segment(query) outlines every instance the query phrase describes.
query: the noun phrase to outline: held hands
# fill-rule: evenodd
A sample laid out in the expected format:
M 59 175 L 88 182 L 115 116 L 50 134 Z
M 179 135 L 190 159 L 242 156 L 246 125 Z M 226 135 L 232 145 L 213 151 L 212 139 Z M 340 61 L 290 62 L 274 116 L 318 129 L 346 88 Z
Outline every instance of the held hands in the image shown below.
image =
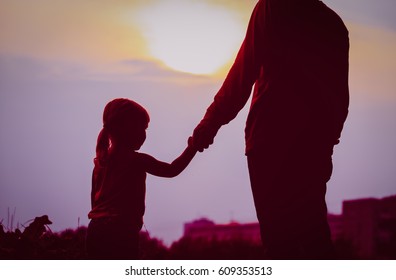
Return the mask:
M 189 140 L 189 146 L 190 144 L 190 139 L 191 139 L 193 147 L 200 152 L 203 152 L 203 150 L 208 148 L 214 142 L 214 138 L 216 135 L 219 128 L 215 127 L 203 122 L 201 122 L 194 130 L 193 135 Z

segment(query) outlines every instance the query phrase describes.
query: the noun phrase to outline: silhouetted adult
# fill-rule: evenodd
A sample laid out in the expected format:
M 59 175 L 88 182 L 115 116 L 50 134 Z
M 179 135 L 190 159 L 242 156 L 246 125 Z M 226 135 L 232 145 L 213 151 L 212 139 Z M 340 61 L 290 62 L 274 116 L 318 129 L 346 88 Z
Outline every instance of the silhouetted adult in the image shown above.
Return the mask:
M 246 135 L 246 152 L 253 195 L 263 243 L 268 258 L 279 259 L 323 259 L 334 258 L 327 217 L 327 209 L 325 200 L 326 184 L 332 174 L 332 161 L 333 145 L 338 144 L 343 125 L 348 113 L 349 96 L 348 83 L 348 59 L 349 45 L 348 32 L 340 17 L 323 3 L 317 0 L 260 0 L 253 11 L 244 41 L 238 53 L 237 57 L 224 82 L 202 120 L 195 130 L 193 135 L 194 145 L 201 151 L 212 143 L 219 128 L 232 120 L 245 105 L 251 94 L 253 83 L 255 85 L 245 131 Z

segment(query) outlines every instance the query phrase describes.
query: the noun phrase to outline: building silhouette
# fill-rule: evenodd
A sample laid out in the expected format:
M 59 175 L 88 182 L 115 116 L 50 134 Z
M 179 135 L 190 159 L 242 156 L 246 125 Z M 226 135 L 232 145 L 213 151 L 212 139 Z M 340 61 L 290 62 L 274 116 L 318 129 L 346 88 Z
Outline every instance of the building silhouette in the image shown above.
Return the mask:
M 344 201 L 341 215 L 328 214 L 328 220 L 331 231 L 332 239 L 335 243 L 340 242 L 348 245 L 354 256 L 361 259 L 392 259 L 396 258 L 396 195 L 380 199 L 374 198 L 368 198 Z M 242 224 L 235 222 L 231 222 L 227 224 L 216 224 L 212 221 L 206 218 L 202 218 L 191 222 L 185 223 L 184 228 L 184 237 L 192 239 L 228 241 L 233 240 L 242 240 L 251 242 L 257 244 L 261 244 L 260 233 L 260 228 L 258 222 Z
M 203 239 L 208 241 L 213 240 L 227 241 L 234 240 L 239 240 L 248 241 L 252 243 L 259 244 L 261 243 L 260 234 L 260 228 L 258 223 L 252 223 L 242 224 L 235 222 L 231 222 L 227 224 L 216 224 L 212 221 L 206 218 L 203 218 L 184 224 L 184 237 L 187 237 L 191 239 Z
M 343 202 L 342 218 L 343 222 L 343 239 L 351 243 L 358 256 L 362 258 L 372 258 L 376 256 L 380 258 L 392 254 L 396 256 L 396 249 L 395 245 L 396 239 L 396 196 L 381 198 L 383 199 L 370 198 L 346 201 Z

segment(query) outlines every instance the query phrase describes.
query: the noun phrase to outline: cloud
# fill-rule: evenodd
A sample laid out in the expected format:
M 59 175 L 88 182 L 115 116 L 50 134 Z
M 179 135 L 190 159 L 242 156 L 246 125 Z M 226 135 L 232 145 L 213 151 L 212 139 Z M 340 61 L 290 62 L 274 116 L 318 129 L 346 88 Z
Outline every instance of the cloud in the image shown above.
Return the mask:
M 142 53 L 141 37 L 132 26 L 127 26 L 121 19 L 119 15 L 123 9 L 132 9 L 139 2 L 135 1 L 93 1 L 84 1 L 72 2 L 63 0 L 57 1 L 40 0 L 34 1 L 25 1 L 17 0 L 13 1 L 5 0 L 0 2 L 0 53 L 18 56 L 27 56 L 42 59 L 55 59 L 73 61 L 105 61 L 122 59 L 131 55 L 138 56 Z
M 60 60 L 54 59 L 38 59 L 33 57 L 9 55 L 0 55 L 0 80 L 4 84 L 14 83 L 20 81 L 28 81 L 32 82 L 45 80 L 49 81 L 53 80 L 74 81 L 94 80 L 99 81 L 120 81 L 141 82 L 145 81 L 158 82 L 169 84 L 211 84 L 216 83 L 220 80 L 208 76 L 191 74 L 174 71 L 166 67 L 159 62 L 153 60 L 133 59 L 129 59 L 104 63 L 92 63 Z
M 159 61 L 149 60 L 130 59 L 121 61 L 120 64 L 126 66 L 125 70 L 127 74 L 129 74 L 131 79 L 138 80 L 149 80 L 160 81 L 164 83 L 189 84 L 206 84 L 215 82 L 219 81 L 209 76 L 201 75 L 197 75 L 175 71 L 167 67 Z

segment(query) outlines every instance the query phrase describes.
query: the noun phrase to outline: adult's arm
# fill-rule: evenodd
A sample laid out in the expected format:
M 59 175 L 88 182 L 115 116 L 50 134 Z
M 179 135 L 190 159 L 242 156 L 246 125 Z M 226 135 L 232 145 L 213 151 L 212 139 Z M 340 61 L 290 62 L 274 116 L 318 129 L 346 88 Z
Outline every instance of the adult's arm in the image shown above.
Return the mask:
M 245 38 L 239 50 L 236 58 L 223 84 L 217 94 L 215 95 L 214 100 L 207 110 L 202 120 L 195 129 L 193 134 L 194 144 L 200 151 L 212 144 L 215 136 L 221 126 L 228 123 L 237 116 L 239 112 L 245 105 L 250 96 L 253 85 L 259 76 L 262 63 L 262 58 L 264 50 L 265 36 L 266 16 L 269 10 L 269 5 L 267 0 L 260 0 L 256 5 L 251 16 Z

